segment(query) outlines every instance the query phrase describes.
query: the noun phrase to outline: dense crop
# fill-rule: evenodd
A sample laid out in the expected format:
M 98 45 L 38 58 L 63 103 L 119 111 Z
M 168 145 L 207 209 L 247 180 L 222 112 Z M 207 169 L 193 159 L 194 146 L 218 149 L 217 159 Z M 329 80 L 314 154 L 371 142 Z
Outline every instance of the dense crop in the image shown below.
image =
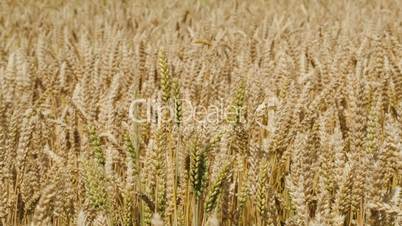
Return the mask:
M 146 0 L 64 0 L 0 0 L 0 226 L 17 225 L 175 225 L 214 225 L 359 226 L 402 226 L 401 185 L 402 181 L 402 2 L 395 0 L 370 1 L 270 0 L 227 1 L 215 0 L 150 1 Z

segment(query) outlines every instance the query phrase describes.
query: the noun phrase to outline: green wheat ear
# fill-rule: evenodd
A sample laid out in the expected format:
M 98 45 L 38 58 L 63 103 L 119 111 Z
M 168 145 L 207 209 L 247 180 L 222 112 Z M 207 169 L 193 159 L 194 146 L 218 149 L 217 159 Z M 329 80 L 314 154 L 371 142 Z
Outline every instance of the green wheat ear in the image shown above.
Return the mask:
M 197 199 L 201 197 L 205 184 L 205 178 L 207 171 L 207 158 L 204 150 L 200 148 L 198 142 L 194 141 L 191 146 L 191 151 L 190 149 L 191 154 L 190 159 L 190 177 L 193 190 L 194 194 Z
M 183 116 L 182 107 L 182 101 L 180 95 L 180 86 L 178 80 L 175 80 L 173 83 L 173 95 L 175 114 L 175 122 L 178 127 L 179 127 L 182 121 Z
M 103 166 L 105 165 L 105 157 L 101 146 L 101 142 L 100 137 L 99 137 L 95 128 L 96 127 L 90 126 L 88 130 L 89 130 L 89 140 L 90 146 L 94 154 L 95 158 L 100 165 Z
M 125 144 L 128 157 L 129 157 L 129 161 L 131 161 L 132 165 L 134 168 L 134 174 L 138 174 L 139 169 L 137 167 L 137 162 L 139 157 L 137 147 L 136 149 L 135 145 L 130 138 L 128 134 L 127 133 L 124 137 Z
M 158 57 L 160 71 L 161 75 L 161 81 L 162 97 L 162 101 L 167 104 L 171 96 L 171 81 L 168 63 L 167 57 L 165 52 L 162 48 L 159 52 L 159 59 Z
M 106 181 L 105 177 L 104 172 L 97 162 L 90 160 L 85 160 L 83 163 L 85 191 L 86 196 L 89 200 L 92 207 L 97 210 L 103 210 L 106 208 L 107 200 L 107 195 L 105 187 Z
M 227 163 L 227 164 L 223 166 L 218 175 L 216 179 L 212 184 L 212 186 L 208 194 L 206 199 L 205 210 L 207 213 L 211 213 L 215 208 L 217 203 L 218 198 L 222 191 L 223 185 L 227 179 L 230 173 L 230 163 Z

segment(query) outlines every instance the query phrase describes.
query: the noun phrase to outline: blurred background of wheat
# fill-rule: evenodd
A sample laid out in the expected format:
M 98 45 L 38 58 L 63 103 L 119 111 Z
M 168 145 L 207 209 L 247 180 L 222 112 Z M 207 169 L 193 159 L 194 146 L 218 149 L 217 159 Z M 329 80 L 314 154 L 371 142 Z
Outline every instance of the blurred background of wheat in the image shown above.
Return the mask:
M 1 0 L 0 8 L 0 225 L 200 225 L 295 225 L 354 225 L 391 226 L 402 225 L 401 183 L 402 161 L 401 146 L 402 120 L 402 4 L 399 0 L 322 1 L 316 0 L 254 1 L 156 1 L 122 0 L 117 1 Z M 218 122 L 182 120 L 187 110 L 183 99 L 201 107 L 219 105 L 244 109 Z M 137 124 L 129 118 L 130 103 L 139 97 L 174 109 L 173 116 L 163 111 L 157 120 Z M 147 113 L 140 108 L 132 113 L 140 117 Z

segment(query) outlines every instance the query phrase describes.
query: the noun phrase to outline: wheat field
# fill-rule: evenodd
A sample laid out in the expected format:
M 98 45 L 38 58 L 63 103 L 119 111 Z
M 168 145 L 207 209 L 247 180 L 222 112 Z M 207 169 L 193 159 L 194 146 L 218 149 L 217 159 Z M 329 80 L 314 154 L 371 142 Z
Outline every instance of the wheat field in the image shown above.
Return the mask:
M 235 226 L 402 226 L 402 221 L 402 33 L 402 2 L 397 0 L 324 1 L 320 0 L 236 0 L 114 0 L 0 0 L 0 226 L 84 225 L 115 226 Z

